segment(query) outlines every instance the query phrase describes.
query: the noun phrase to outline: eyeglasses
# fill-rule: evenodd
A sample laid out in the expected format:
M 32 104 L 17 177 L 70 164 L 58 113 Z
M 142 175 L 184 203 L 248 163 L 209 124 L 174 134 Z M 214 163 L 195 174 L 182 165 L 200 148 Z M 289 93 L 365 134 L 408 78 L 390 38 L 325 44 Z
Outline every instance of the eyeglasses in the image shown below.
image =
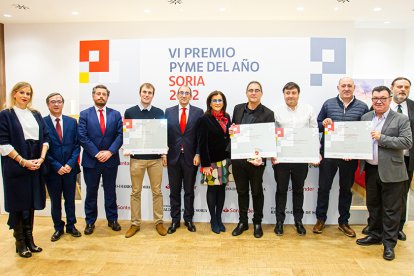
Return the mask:
M 63 104 L 63 101 L 59 100 L 51 100 L 49 103 L 53 105 L 59 105 Z
M 178 91 L 178 94 L 181 95 L 189 96 L 191 93 L 187 91 Z
M 247 92 L 250 93 L 259 93 L 262 91 L 259 89 L 248 89 Z
M 211 102 L 216 103 L 221 103 L 224 101 L 221 99 L 212 99 Z
M 380 98 L 374 97 L 371 99 L 373 103 L 377 103 L 379 100 L 381 103 L 385 103 L 390 97 L 382 97 Z

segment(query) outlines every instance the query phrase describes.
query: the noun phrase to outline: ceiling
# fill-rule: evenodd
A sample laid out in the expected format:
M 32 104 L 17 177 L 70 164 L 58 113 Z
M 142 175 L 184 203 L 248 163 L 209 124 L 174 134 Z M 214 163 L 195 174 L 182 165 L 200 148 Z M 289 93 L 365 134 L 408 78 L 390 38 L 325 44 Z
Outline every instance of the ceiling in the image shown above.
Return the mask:
M 238 20 L 246 21 L 263 20 L 302 21 L 344 21 L 353 22 L 356 26 L 382 28 L 414 28 L 414 0 L 347 0 L 309 0 L 176 0 L 182 4 L 169 4 L 175 0 L 45 0 L 0 0 L 0 22 L 4 24 L 19 23 L 45 23 L 68 22 L 110 22 L 133 21 L 183 21 Z M 23 5 L 30 9 L 18 9 L 19 5 Z

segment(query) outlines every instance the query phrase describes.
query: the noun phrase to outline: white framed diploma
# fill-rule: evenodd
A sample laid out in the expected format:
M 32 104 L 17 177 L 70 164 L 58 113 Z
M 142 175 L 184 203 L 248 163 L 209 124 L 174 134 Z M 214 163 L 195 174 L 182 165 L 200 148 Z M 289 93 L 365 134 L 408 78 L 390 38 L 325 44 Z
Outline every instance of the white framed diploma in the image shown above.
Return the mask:
M 318 128 L 276 128 L 277 161 L 280 163 L 319 163 L 319 152 L 320 148 L 319 133 Z
M 372 121 L 350 121 L 348 122 L 335 122 L 331 125 L 329 125 L 325 128 L 324 155 L 325 158 L 337 158 L 360 159 L 373 160 L 373 143 L 371 134 L 372 128 Z
M 276 156 L 275 129 L 275 125 L 272 121 L 271 123 L 267 123 L 247 124 L 236 125 L 232 127 L 233 133 L 231 136 L 231 158 L 234 159 L 264 158 Z
M 127 151 L 132 154 L 166 154 L 168 150 L 167 141 L 167 119 L 124 119 L 123 124 L 123 148 Z

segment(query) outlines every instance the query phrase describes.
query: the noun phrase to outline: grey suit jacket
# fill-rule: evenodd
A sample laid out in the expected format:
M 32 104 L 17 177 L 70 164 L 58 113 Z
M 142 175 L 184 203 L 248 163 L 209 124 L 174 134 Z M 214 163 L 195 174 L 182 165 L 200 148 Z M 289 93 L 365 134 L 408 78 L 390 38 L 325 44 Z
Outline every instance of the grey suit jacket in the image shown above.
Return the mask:
M 390 111 L 384 123 L 381 133 L 380 139 L 378 142 L 378 168 L 379 176 L 382 182 L 400 182 L 408 179 L 407 171 L 404 162 L 404 155 L 403 151 L 406 149 L 410 149 L 412 145 L 412 137 L 410 125 L 408 117 L 391 110 Z M 361 121 L 371 121 L 374 115 L 374 111 L 370 111 L 362 116 Z M 361 161 L 361 173 L 364 168 L 366 161 Z

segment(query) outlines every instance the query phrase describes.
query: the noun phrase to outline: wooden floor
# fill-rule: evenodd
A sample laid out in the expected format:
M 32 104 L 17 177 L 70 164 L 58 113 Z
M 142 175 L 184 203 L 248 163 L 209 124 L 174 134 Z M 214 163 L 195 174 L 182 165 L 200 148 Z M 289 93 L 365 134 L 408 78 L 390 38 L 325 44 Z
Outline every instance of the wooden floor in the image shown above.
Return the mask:
M 273 225 L 264 225 L 264 236 L 260 239 L 253 238 L 252 227 L 239 237 L 232 237 L 231 232 L 236 224 L 226 224 L 227 232 L 218 235 L 211 232 L 208 223 L 196 223 L 197 233 L 191 233 L 182 225 L 175 234 L 162 237 L 157 234 L 152 223 L 146 221 L 142 226 L 141 231 L 131 238 L 127 239 L 123 236 L 129 225 L 129 221 L 121 221 L 122 232 L 115 232 L 108 228 L 104 220 L 97 221 L 95 232 L 90 236 L 74 238 L 66 234 L 58 241 L 53 243 L 49 240 L 53 232 L 51 217 L 35 217 L 35 242 L 45 250 L 28 259 L 19 258 L 15 252 L 13 233 L 6 226 L 6 216 L 0 215 L 0 275 L 211 275 L 414 275 L 414 222 L 410 222 L 406 227 L 407 241 L 398 243 L 396 250 L 396 260 L 389 262 L 382 259 L 382 246 L 363 247 L 356 245 L 355 239 L 344 236 L 335 225 L 328 226 L 322 235 L 312 234 L 310 225 L 306 226 L 308 232 L 306 236 L 301 237 L 296 234 L 292 225 L 285 225 L 285 236 L 277 237 L 273 232 Z M 85 225 L 83 219 L 79 219 L 78 229 L 83 231 Z M 360 232 L 363 226 L 353 226 L 358 232 L 358 238 L 363 236 Z

